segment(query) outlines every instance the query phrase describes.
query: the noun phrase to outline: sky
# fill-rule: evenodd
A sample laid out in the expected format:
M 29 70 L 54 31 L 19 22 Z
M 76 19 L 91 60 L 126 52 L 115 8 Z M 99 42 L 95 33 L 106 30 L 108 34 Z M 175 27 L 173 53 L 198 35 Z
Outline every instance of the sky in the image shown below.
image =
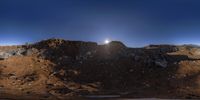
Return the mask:
M 0 0 L 0 45 L 11 45 L 22 44 L 26 42 L 32 43 L 38 41 L 49 38 L 62 38 L 68 40 L 92 41 L 102 44 L 106 39 L 113 40 L 122 41 L 126 45 L 130 47 L 138 47 L 145 46 L 151 44 L 200 44 L 200 0 Z

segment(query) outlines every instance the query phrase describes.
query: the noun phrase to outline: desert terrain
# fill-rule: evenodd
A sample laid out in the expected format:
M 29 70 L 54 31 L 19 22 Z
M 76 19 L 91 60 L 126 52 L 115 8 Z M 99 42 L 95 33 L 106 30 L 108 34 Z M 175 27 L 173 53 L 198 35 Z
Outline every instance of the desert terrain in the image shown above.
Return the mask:
M 84 99 L 94 98 L 102 95 L 120 98 L 151 98 L 174 99 L 200 99 L 200 47 L 193 45 L 151 45 L 141 48 L 131 48 L 126 46 L 121 42 L 117 41 L 113 41 L 108 44 L 100 45 L 94 42 L 74 41 L 59 39 L 48 39 L 36 43 L 16 46 L 0 46 L 0 99 L 17 100 L 38 100 L 36 99 L 45 100 L 49 100 Z

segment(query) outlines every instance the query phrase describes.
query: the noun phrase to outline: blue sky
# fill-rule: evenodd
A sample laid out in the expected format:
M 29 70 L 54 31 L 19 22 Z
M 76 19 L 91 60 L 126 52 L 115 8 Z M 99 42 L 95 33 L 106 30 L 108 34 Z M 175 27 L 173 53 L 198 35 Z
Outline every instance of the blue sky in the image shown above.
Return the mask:
M 122 41 L 128 46 L 133 47 L 137 47 L 144 46 L 150 44 L 200 44 L 200 39 L 197 37 L 200 37 L 200 0 L 0 0 L 0 45 L 15 44 L 22 44 L 26 42 L 33 42 L 53 37 L 62 38 L 69 40 L 75 40 L 92 41 L 96 42 L 101 43 L 106 39 Z

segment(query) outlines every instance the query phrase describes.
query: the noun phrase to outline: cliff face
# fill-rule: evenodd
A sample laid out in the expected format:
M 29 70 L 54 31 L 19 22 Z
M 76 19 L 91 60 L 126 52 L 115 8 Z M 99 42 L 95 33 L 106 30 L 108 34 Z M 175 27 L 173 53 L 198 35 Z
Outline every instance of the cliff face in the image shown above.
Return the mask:
M 23 98 L 28 97 L 37 99 L 41 98 L 46 99 L 63 99 L 74 96 L 82 96 L 94 94 L 116 94 L 125 97 L 139 97 L 146 98 L 144 97 L 175 98 L 200 98 L 200 73 L 200 60 L 199 62 L 200 55 L 200 48 L 186 45 L 182 46 L 162 45 L 152 45 L 142 48 L 131 48 L 127 47 L 122 43 L 116 40 L 105 45 L 99 45 L 93 42 L 74 41 L 70 41 L 59 39 L 49 39 L 33 44 L 14 47 L 0 47 L 0 93 L 1 93 L 10 98 L 16 96 Z

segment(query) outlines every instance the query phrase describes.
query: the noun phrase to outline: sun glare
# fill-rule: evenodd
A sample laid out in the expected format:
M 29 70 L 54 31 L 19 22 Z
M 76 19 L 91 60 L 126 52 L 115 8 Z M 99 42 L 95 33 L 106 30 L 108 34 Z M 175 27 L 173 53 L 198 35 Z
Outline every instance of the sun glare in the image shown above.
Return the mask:
M 107 39 L 103 42 L 106 44 L 110 43 L 110 41 L 111 40 Z

